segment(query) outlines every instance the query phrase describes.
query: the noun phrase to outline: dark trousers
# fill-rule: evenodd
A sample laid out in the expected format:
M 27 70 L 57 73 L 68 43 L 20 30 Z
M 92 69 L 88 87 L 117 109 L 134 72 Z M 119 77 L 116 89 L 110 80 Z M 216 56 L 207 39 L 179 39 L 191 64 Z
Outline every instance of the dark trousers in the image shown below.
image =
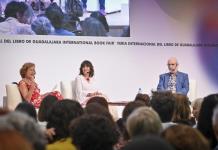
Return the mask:
M 105 10 L 105 0 L 99 0 L 100 8 L 101 9 Z M 87 8 L 87 0 L 82 0 L 83 6 L 83 8 Z

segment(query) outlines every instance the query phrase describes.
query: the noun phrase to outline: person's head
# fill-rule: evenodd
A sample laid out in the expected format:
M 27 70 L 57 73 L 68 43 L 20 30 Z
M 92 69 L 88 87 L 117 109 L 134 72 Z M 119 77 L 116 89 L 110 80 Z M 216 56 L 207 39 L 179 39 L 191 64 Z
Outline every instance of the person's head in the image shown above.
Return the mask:
M 51 3 L 51 5 L 48 5 L 50 6 L 46 8 L 45 13 L 46 17 L 51 21 L 51 23 L 55 29 L 59 29 L 62 28 L 63 18 L 64 20 L 64 14 L 59 6 L 55 3 Z
M 106 109 L 109 110 L 108 102 L 107 101 L 104 97 L 100 96 L 93 96 L 95 97 L 91 97 L 86 104 L 87 105 L 92 104 L 90 103 L 95 103 L 99 104 Z
M 53 26 L 52 26 L 50 21 L 47 17 L 41 16 L 40 16 L 36 18 L 37 19 L 33 21 L 31 25 L 32 30 L 38 35 L 47 35 L 51 34 L 53 30 Z
M 136 96 L 134 101 L 138 102 L 142 102 L 142 103 L 146 105 L 144 106 L 150 106 L 150 97 L 146 94 L 144 94 L 138 93 Z
M 144 105 L 144 104 L 137 102 L 136 102 L 132 101 L 134 102 L 129 102 L 124 108 L 122 114 L 122 119 L 125 124 L 127 120 L 127 119 L 132 112 L 136 109 L 140 107 L 143 107 Z
M 70 131 L 73 142 L 79 150 L 113 150 L 113 146 L 117 143 L 118 139 L 118 133 L 114 124 L 108 119 L 102 116 L 94 115 L 85 115 L 83 116 L 78 118 L 72 121 L 70 127 Z
M 218 106 L 216 106 L 213 112 L 212 121 L 213 130 L 217 140 L 218 142 Z
M 38 120 L 44 122 L 42 121 L 47 121 L 48 117 L 48 114 L 52 107 L 58 100 L 59 99 L 55 96 L 49 95 L 45 97 L 42 101 L 39 108 L 38 115 Z
M 31 103 L 24 101 L 20 103 L 16 106 L 15 111 L 19 111 L 25 113 L 31 117 L 36 121 L 37 121 L 37 115 L 35 107 L 31 104 Z
M 19 132 L 11 130 L 1 130 L 0 133 L 0 150 L 16 150 L 14 149 L 19 150 L 33 150 L 32 146 L 31 145 L 27 140 L 26 138 L 22 136 L 23 135 L 19 133 Z
M 72 100 L 66 99 L 62 99 L 64 100 L 59 101 L 52 107 L 50 112 L 48 116 L 48 121 L 47 128 L 55 128 L 55 134 L 53 138 L 54 141 L 60 140 L 60 139 L 69 137 L 69 132 L 68 128 L 69 128 L 70 121 L 82 115 L 83 113 L 83 109 L 79 103 L 79 102 Z
M 95 18 L 100 21 L 103 25 L 107 33 L 108 31 L 109 33 L 109 26 L 106 18 L 105 15 L 104 15 L 100 12 L 98 11 L 94 11 L 96 12 L 92 12 L 90 16 L 91 17 Z
M 136 138 L 130 141 L 123 149 L 124 150 L 174 150 L 168 143 L 158 136 L 141 136 L 143 137 Z
M 126 127 L 127 125 L 127 130 L 131 138 L 135 137 L 152 134 L 155 135 L 159 135 L 162 130 L 162 126 L 161 121 L 158 115 L 152 108 L 146 107 L 140 107 L 133 111 L 133 113 L 131 113 L 127 120 Z
M 153 92 L 152 94 L 151 103 L 151 107 L 158 113 L 160 117 L 162 122 L 164 123 L 167 122 L 171 122 L 174 111 L 175 99 L 175 98 L 171 92 L 163 92 L 157 91 L 159 92 Z
M 175 74 L 176 73 L 178 69 L 178 64 L 179 66 L 177 59 L 174 57 L 172 57 L 168 59 L 167 64 L 168 68 L 170 72 L 170 73 Z
M 189 101 L 187 96 L 182 94 L 174 94 L 175 98 L 174 112 L 173 114 L 172 121 L 175 122 L 184 121 L 188 121 L 190 118 L 191 114 L 191 110 L 189 105 Z
M 20 70 L 20 74 L 22 78 L 34 79 L 35 77 L 36 72 L 35 69 L 35 64 L 30 62 L 24 64 L 23 65 Z
M 95 18 L 91 17 L 89 17 L 85 19 L 82 24 L 82 31 L 84 36 L 107 36 L 106 33 L 105 27 L 103 25 L 100 21 Z
M 164 130 L 162 134 L 162 137 L 168 142 L 176 149 L 174 150 L 208 150 L 210 149 L 209 144 L 205 137 L 196 129 L 186 125 L 174 125 Z
M 214 108 L 217 106 L 218 102 L 218 94 L 212 94 L 210 95 L 204 98 L 204 99 L 202 103 L 200 111 L 198 120 L 197 125 L 198 130 L 209 140 L 211 147 L 212 148 L 213 148 L 217 145 L 217 141 L 215 135 L 213 131 L 212 124 L 212 117 Z
M 33 11 L 29 5 L 28 6 L 25 2 L 21 2 L 13 1 L 8 3 L 5 9 L 5 18 L 12 17 L 17 19 L 20 23 L 24 23 L 27 24 L 25 23 L 31 24 L 32 19 L 34 14 L 33 15 Z
M 47 143 L 47 141 L 45 135 L 41 129 L 41 127 L 37 124 L 35 120 L 34 120 L 30 117 L 27 114 L 16 111 L 14 112 L 12 112 L 2 117 L 0 117 L 0 122 L 1 122 L 0 126 L 0 130 L 15 130 L 20 132 L 31 144 L 35 150 L 45 150 L 45 146 Z
M 90 77 L 93 77 L 94 75 L 94 67 L 90 61 L 89 60 L 85 60 L 81 63 L 80 68 L 80 73 L 79 74 L 84 76 L 87 75 Z
M 192 113 L 196 120 L 198 120 L 199 114 L 201 107 L 202 101 L 203 103 L 203 98 L 198 98 L 194 100 L 192 104 Z
M 90 104 L 86 105 L 85 110 L 84 110 L 86 114 L 92 114 L 99 115 L 103 116 L 107 118 L 113 122 L 114 122 L 113 118 L 109 111 L 105 107 L 98 103 L 88 103 Z

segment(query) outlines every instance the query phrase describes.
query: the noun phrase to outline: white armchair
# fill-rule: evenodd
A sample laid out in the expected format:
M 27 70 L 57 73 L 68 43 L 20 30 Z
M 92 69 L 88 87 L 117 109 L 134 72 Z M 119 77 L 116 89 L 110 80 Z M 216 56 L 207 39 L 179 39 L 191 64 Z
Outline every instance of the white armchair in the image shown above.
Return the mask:
M 189 91 L 187 95 L 189 98 L 189 99 L 191 102 L 195 100 L 196 98 L 197 93 L 196 95 L 197 91 L 197 85 L 196 80 L 190 79 L 189 82 Z
M 6 87 L 6 101 L 4 103 L 4 107 L 9 109 L 10 110 L 14 110 L 19 103 L 22 102 L 22 97 L 18 88 L 17 84 L 8 84 L 4 87 Z

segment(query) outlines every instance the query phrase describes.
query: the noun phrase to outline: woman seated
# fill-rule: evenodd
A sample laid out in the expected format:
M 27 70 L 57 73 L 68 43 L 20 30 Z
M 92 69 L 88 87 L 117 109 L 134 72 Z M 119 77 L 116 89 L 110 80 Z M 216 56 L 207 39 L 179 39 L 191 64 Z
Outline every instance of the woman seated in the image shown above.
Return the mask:
M 22 96 L 25 101 L 29 102 L 34 105 L 35 108 L 39 108 L 41 102 L 45 96 L 50 95 L 56 96 L 59 99 L 57 100 L 61 100 L 63 99 L 61 94 L 57 91 L 52 92 L 41 95 L 40 93 L 40 89 L 38 87 L 37 83 L 35 81 L 35 73 L 36 75 L 35 68 L 35 64 L 33 63 L 25 63 L 20 70 L 20 74 L 22 78 L 22 79 L 19 83 L 19 89 Z
M 87 60 L 86 60 L 84 61 L 83 61 L 80 67 L 80 72 L 78 76 L 76 77 L 75 81 L 74 96 L 75 100 L 79 101 L 81 103 L 79 104 L 85 105 L 86 103 L 89 99 L 90 98 L 94 96 L 99 96 L 103 94 L 99 92 L 98 91 L 96 88 L 96 84 L 93 77 L 94 75 L 94 68 L 91 62 Z

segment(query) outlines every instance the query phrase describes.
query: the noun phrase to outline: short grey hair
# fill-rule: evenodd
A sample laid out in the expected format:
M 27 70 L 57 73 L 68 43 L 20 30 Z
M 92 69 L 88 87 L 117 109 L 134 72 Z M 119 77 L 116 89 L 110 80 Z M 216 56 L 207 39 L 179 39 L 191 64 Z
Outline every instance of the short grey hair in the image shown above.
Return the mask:
M 38 18 L 32 22 L 31 27 L 34 32 L 38 35 L 48 35 L 52 33 L 53 29 L 53 27 L 50 21 L 47 17 L 41 16 L 40 17 L 36 17 Z
M 8 114 L 1 117 L 0 118 L 0 131 L 3 130 L 14 130 L 18 131 L 32 144 L 34 148 L 44 147 L 47 143 L 47 141 L 45 135 L 38 124 L 37 124 L 35 120 L 28 116 L 28 115 L 21 112 L 19 112 L 15 111 L 17 112 L 12 112 Z
M 151 108 L 147 107 L 141 107 L 137 109 L 131 114 L 130 115 L 127 120 L 127 130 L 131 138 L 132 137 L 139 136 L 149 134 L 159 135 L 160 134 L 162 130 L 162 126 L 160 118 L 156 112 Z

